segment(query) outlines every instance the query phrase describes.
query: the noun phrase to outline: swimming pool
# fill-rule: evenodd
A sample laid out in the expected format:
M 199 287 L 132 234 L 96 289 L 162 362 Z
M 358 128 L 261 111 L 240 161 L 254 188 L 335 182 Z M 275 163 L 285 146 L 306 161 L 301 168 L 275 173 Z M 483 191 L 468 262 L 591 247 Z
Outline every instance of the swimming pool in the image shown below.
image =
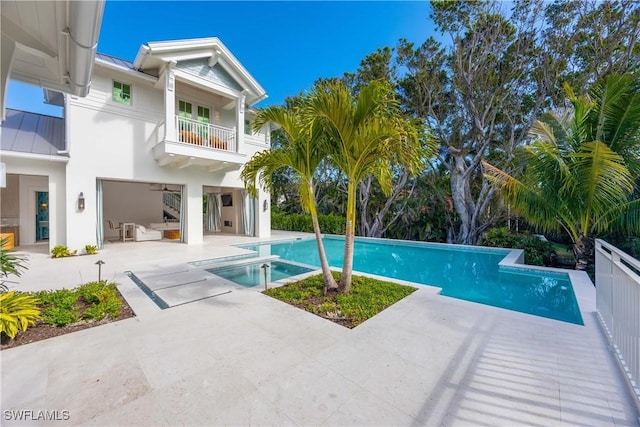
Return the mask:
M 264 285 L 264 271 L 261 267 L 265 262 L 260 262 L 258 263 L 246 264 L 206 269 L 207 271 L 246 287 L 253 287 L 259 285 Z M 313 269 L 278 261 L 266 262 L 269 267 L 267 270 L 267 281 L 271 282 L 313 271 Z
M 499 263 L 510 251 L 505 249 L 486 248 L 413 242 L 357 238 L 355 242 L 353 270 L 442 288 L 441 295 L 457 298 L 581 325 L 584 325 L 568 274 L 524 269 L 499 267 Z M 319 267 L 318 256 L 315 239 L 303 239 L 294 241 L 274 242 L 237 246 L 255 251 L 259 256 L 279 255 L 282 259 Z M 336 236 L 325 236 L 323 240 L 329 263 L 332 267 L 341 268 L 343 259 L 344 239 Z

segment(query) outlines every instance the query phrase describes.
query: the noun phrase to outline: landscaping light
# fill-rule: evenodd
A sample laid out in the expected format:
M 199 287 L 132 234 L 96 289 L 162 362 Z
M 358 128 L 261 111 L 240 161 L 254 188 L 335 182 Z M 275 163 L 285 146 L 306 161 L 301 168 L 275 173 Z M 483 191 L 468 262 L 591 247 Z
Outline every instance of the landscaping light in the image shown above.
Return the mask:
M 264 271 L 265 289 L 265 290 L 269 289 L 267 287 L 267 268 L 269 268 L 269 265 L 266 263 L 264 263 L 261 267 Z
M 79 211 L 83 211 L 85 208 L 85 199 L 83 193 L 84 192 L 80 192 L 79 197 L 78 195 L 77 206 Z
M 101 268 L 105 263 L 104 261 L 100 260 L 99 260 L 94 264 L 98 265 L 98 282 L 101 282 Z

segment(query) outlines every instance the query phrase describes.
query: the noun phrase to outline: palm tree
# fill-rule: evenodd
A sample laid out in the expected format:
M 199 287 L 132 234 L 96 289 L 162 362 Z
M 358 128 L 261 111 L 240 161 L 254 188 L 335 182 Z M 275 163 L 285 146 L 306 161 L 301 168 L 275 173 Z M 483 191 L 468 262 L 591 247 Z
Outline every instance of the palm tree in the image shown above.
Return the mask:
M 347 181 L 347 194 L 345 244 L 342 274 L 339 286 L 339 293 L 349 293 L 351 286 L 354 246 L 356 210 L 356 188 L 359 182 L 368 175 L 374 176 L 378 181 L 383 191 L 387 194 L 391 191 L 393 174 L 392 164 L 404 165 L 414 173 L 423 161 L 422 141 L 417 127 L 403 118 L 395 99 L 393 90 L 387 82 L 375 81 L 361 88 L 356 99 L 342 81 L 328 81 L 316 85 L 304 106 L 306 116 L 313 118 L 314 131 L 326 135 L 327 151 L 330 160 L 344 175 Z
M 258 180 L 263 187 L 272 190 L 273 184 L 272 178 L 274 172 L 286 168 L 292 170 L 299 180 L 298 185 L 301 206 L 303 210 L 311 215 L 324 279 L 324 293 L 329 289 L 338 287 L 329 267 L 322 241 L 322 237 L 317 215 L 317 210 L 314 192 L 314 175 L 318 166 L 325 156 L 322 150 L 321 135 L 313 133 L 311 128 L 300 113 L 300 109 L 296 107 L 289 108 L 278 106 L 272 106 L 258 111 L 253 123 L 254 129 L 258 130 L 268 123 L 273 123 L 279 126 L 285 137 L 278 147 L 257 153 L 252 158 L 243 168 L 241 176 L 249 193 L 255 195 L 257 191 L 256 184 Z
M 529 222 L 545 231 L 557 231 L 564 229 L 572 239 L 577 269 L 584 270 L 593 260 L 593 235 L 606 231 L 612 226 L 631 228 L 640 225 L 640 201 L 631 198 L 634 187 L 633 177 L 640 173 L 640 97 L 639 86 L 633 76 L 608 76 L 596 83 L 587 95 L 576 97 L 570 87 L 564 86 L 572 108 L 547 114 L 543 121 L 536 122 L 529 133 L 535 139 L 531 145 L 522 147 L 519 156 L 525 167 L 522 177 L 517 179 L 485 162 L 484 166 L 487 177 L 501 189 L 506 199 L 526 216 Z

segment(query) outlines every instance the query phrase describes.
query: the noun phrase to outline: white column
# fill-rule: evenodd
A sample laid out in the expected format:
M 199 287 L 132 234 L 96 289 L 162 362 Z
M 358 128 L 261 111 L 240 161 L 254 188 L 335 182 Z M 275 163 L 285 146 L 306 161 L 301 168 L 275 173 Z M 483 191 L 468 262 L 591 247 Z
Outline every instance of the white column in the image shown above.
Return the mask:
M 181 213 L 182 220 L 186 221 L 185 226 L 186 237 L 185 242 L 189 244 L 203 243 L 203 196 L 202 183 L 195 180 L 187 182 L 184 194 L 187 197 L 186 212 Z
M 49 251 L 57 244 L 65 244 L 67 232 L 66 221 L 67 214 L 66 199 L 66 180 L 64 168 L 58 168 L 50 173 L 48 178 L 49 194 Z
M 236 104 L 236 127 L 237 149 L 237 153 L 245 153 L 244 144 L 244 126 L 245 118 L 244 120 L 245 112 L 245 96 L 243 92 L 237 99 Z
M 176 64 L 176 61 L 171 61 L 165 66 L 164 77 L 164 95 L 165 117 L 165 139 L 177 141 L 177 136 L 175 124 L 176 123 L 175 114 L 175 83 L 174 68 Z

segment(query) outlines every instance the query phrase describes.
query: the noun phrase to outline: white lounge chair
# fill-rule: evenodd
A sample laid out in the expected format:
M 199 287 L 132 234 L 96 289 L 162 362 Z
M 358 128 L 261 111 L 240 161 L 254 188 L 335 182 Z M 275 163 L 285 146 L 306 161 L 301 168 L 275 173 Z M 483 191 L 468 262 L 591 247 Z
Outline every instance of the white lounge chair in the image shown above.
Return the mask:
M 135 241 L 162 240 L 162 231 L 156 230 L 148 229 L 141 225 L 135 225 Z

